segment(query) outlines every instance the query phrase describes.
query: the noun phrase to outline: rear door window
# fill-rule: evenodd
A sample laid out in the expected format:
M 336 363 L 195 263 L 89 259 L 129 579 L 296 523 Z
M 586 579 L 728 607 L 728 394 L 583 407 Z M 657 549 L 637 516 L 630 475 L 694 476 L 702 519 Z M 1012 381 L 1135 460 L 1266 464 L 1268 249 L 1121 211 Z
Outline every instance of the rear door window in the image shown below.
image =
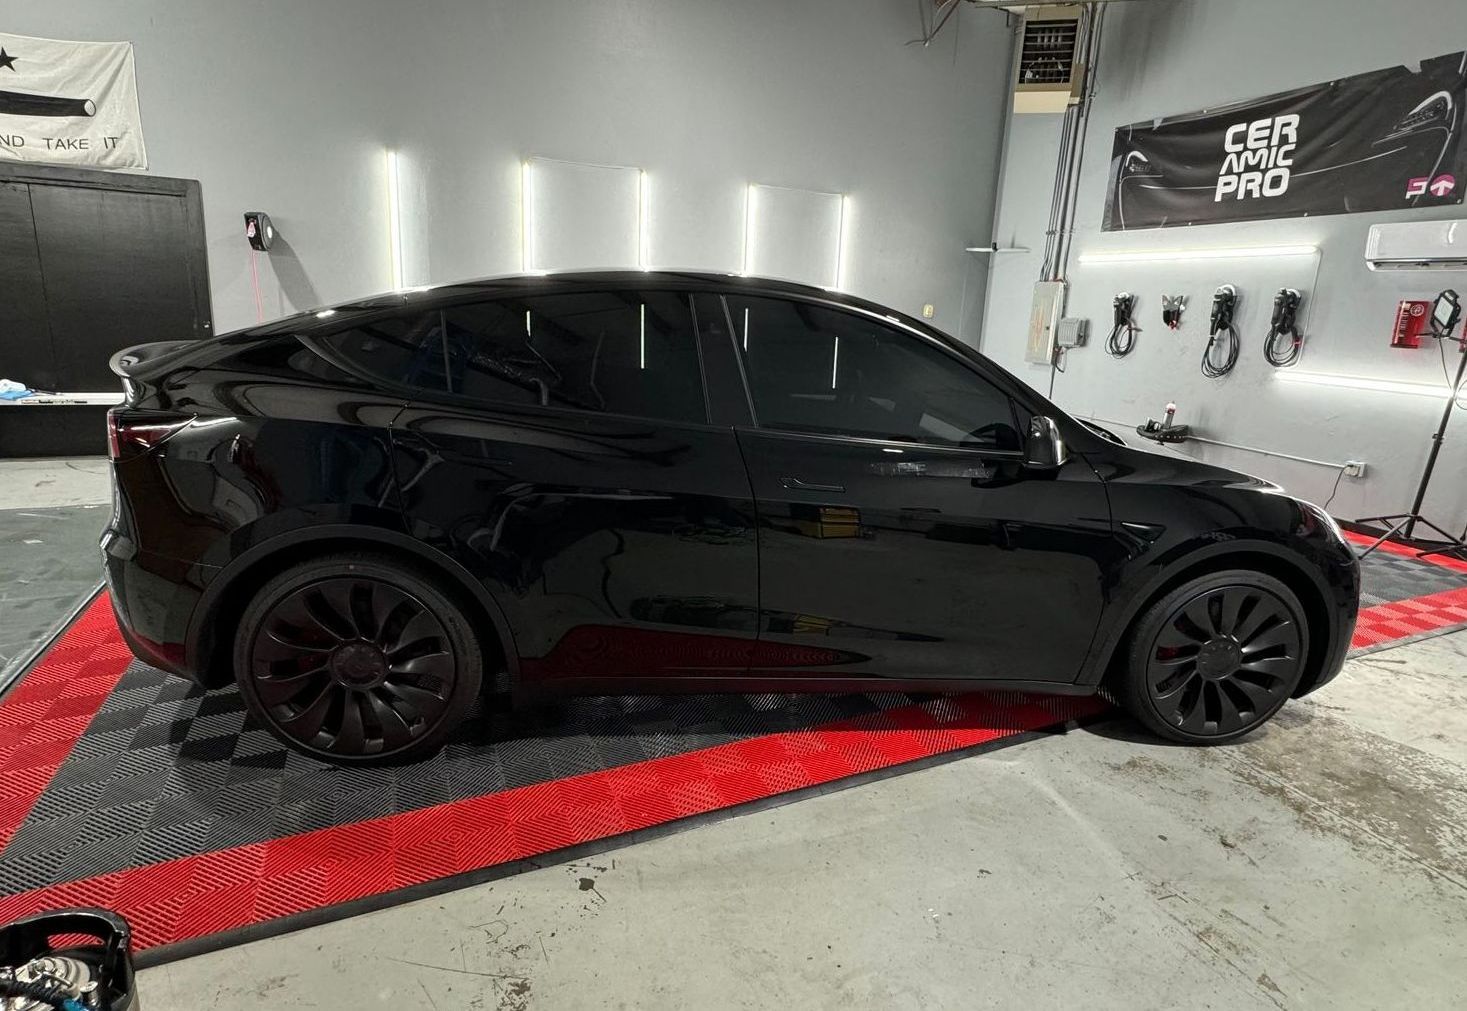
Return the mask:
M 707 423 L 707 413 L 689 295 L 671 293 L 619 291 L 600 293 L 575 293 L 524 299 L 508 299 L 448 307 L 442 311 L 449 392 L 488 402 L 538 405 L 683 422 Z

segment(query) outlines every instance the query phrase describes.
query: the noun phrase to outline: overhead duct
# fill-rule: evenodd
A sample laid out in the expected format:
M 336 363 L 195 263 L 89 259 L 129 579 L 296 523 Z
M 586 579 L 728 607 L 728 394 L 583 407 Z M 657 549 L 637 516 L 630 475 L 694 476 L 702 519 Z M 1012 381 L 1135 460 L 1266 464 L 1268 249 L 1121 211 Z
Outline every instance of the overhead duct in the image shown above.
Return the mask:
M 1082 7 L 1077 4 L 1031 7 L 1024 12 L 1015 71 L 1013 109 L 1015 113 L 1062 113 L 1069 105 L 1078 101 L 1084 74 L 1080 53 Z

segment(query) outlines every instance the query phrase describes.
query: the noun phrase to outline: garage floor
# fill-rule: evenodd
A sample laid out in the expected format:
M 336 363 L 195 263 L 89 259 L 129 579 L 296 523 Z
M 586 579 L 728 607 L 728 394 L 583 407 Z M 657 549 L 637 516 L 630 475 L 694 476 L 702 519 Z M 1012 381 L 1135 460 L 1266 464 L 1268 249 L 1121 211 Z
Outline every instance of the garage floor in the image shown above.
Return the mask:
M 0 460 L 0 691 L 26 666 L 38 644 L 45 642 L 101 580 L 96 545 L 108 517 L 109 488 L 106 461 L 92 457 L 61 460 Z
M 576 1007 L 942 1007 L 1077 1003 L 1093 1007 L 1458 1007 L 1467 954 L 1467 633 L 1455 633 L 1352 660 L 1338 682 L 1312 699 L 1291 704 L 1272 726 L 1242 745 L 1204 750 L 1159 745 L 1123 719 L 711 825 L 434 898 L 144 971 L 139 986 L 151 1011 L 277 1007 L 571 1008 Z
M 385 910 L 145 970 L 138 989 L 148 1009 L 365 1006 L 449 1008 L 766 1006 L 796 1002 L 819 1007 L 1007 1006 L 1073 1000 L 1091 1006 L 1287 1007 L 1457 1006 L 1467 958 L 1467 634 L 1457 632 L 1353 659 L 1339 680 L 1312 699 L 1291 704 L 1270 728 L 1241 745 L 1214 749 L 1174 748 L 1140 736 L 1122 719 L 716 823 Z M 12 464 L 6 477 L 53 496 L 24 512 L 81 509 L 106 486 L 85 468 L 60 467 L 78 477 Z M 93 563 L 95 531 L 58 551 L 79 574 Z M 26 546 L 29 519 L 0 511 L 0 539 Z

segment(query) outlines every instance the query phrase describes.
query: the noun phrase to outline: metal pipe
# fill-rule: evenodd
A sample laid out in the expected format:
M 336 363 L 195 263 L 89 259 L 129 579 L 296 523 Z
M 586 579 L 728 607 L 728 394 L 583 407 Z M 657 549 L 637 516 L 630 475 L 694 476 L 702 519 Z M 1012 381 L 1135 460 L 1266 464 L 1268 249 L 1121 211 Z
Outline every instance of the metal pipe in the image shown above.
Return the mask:
M 1056 276 L 1061 279 L 1067 278 L 1074 231 L 1089 123 L 1098 74 L 1098 65 L 1104 20 L 1107 8 L 1103 3 L 1092 10 L 1086 36 L 1085 65 L 1075 153 L 1067 193 L 1067 212 L 1062 222 L 1063 230 L 1059 238 L 1058 262 Z
M 1185 441 L 1197 442 L 1227 448 L 1323 467 L 1334 470 L 1342 470 L 1347 464 L 1343 462 L 1334 462 L 1266 449 L 1227 442 L 1193 435 L 1189 435 Z M 1133 432 L 1136 426 L 1117 420 L 1092 416 L 1090 420 L 1100 423 L 1114 425 Z

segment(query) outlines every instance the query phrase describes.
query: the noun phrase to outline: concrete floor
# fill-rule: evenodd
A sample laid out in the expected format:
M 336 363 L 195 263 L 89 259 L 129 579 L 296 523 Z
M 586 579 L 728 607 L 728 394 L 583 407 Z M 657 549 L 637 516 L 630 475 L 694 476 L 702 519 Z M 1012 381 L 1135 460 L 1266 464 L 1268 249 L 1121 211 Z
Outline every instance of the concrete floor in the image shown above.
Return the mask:
M 24 668 L 38 644 L 46 641 L 101 582 L 96 544 L 109 515 L 110 487 L 106 461 L 94 457 L 62 460 L 0 460 L 0 691 Z
M 144 971 L 138 988 L 149 1011 L 320 1007 L 449 1008 L 730 1007 L 912 1008 L 1041 1006 L 1238 1008 L 1459 1007 L 1467 960 L 1467 645 L 1466 633 L 1432 639 L 1350 662 L 1340 680 L 1241 745 L 1211 749 L 1172 748 L 1141 736 L 1123 719 L 767 811 L 702 826 L 572 863 L 554 863 L 501 881 Z
M 76 457 L 40 459 L 0 459 L 0 510 L 46 508 L 108 503 L 110 499 L 110 474 L 108 461 L 102 457 Z

